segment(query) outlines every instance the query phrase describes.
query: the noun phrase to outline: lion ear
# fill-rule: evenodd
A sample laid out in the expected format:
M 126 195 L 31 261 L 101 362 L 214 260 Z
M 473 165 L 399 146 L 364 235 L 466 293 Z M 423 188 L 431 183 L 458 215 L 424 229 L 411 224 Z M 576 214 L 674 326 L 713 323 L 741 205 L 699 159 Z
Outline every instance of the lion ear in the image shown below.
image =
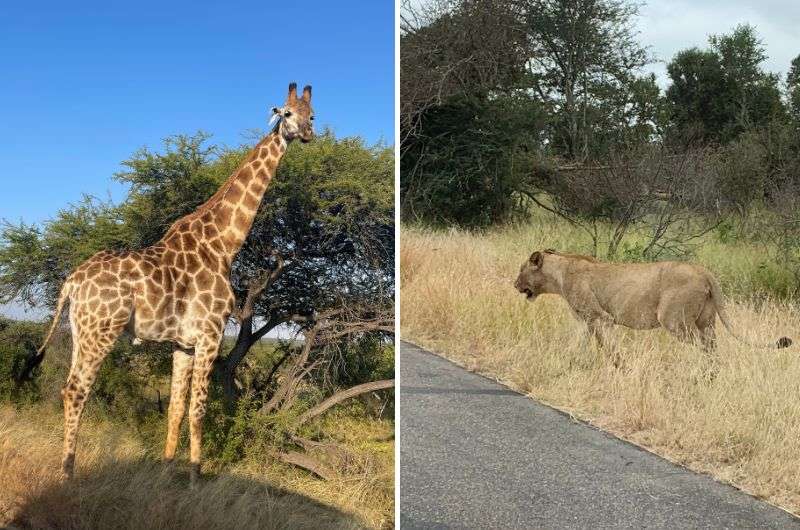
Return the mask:
M 541 252 L 537 251 L 530 256 L 529 260 L 535 267 L 540 268 L 541 268 L 543 261 L 543 255 Z

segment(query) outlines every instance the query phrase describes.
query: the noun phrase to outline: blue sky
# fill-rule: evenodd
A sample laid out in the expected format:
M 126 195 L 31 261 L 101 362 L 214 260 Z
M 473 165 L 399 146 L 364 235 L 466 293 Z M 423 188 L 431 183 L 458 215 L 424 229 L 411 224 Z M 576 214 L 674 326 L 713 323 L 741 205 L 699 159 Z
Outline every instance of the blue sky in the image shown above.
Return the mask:
M 40 224 L 85 193 L 104 198 L 121 199 L 125 189 L 111 179 L 122 161 L 143 145 L 158 150 L 165 136 L 202 130 L 212 133 L 214 142 L 238 145 L 248 130 L 266 128 L 269 108 L 284 101 L 289 81 L 312 85 L 317 128 L 331 127 L 338 136 L 359 135 L 369 143 L 394 144 L 394 1 L 214 2 L 193 1 L 61 2 L 47 0 L 39 3 L 6 2 L 0 8 L 0 219 Z M 0 314 L 21 315 L 19 307 L 0 307 Z
M 368 142 L 394 143 L 394 4 L 393 0 L 346 2 L 338 1 L 262 2 L 40 2 L 23 8 L 23 2 L 3 3 L 0 13 L 0 217 L 12 221 L 41 222 L 84 193 L 119 199 L 124 190 L 110 179 L 121 161 L 142 146 L 159 149 L 164 136 L 206 130 L 220 143 L 239 144 L 248 129 L 266 128 L 269 107 L 283 102 L 289 81 L 313 85 L 317 126 L 330 126 L 338 136 L 360 135 Z

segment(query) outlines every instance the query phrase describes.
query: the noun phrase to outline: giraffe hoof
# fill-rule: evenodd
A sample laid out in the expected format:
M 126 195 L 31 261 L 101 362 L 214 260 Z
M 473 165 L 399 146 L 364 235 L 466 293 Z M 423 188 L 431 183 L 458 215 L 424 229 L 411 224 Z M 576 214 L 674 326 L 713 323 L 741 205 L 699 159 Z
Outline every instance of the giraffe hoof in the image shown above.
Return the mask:
M 69 480 L 73 477 L 74 473 L 74 455 L 70 454 L 63 459 L 61 473 L 63 480 Z
M 197 490 L 199 486 L 200 482 L 200 463 L 194 463 L 191 465 L 190 476 L 190 490 Z

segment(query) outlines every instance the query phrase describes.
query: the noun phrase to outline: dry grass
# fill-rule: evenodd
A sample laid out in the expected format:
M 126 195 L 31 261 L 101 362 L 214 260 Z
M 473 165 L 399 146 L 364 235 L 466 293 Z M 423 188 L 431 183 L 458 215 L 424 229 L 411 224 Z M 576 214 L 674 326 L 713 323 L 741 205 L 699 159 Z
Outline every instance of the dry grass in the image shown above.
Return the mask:
M 57 411 L 43 406 L 21 411 L 0 405 L 0 526 L 49 529 L 96 528 L 140 529 L 209 528 L 318 529 L 391 528 L 393 524 L 393 484 L 392 443 L 388 442 L 374 451 L 357 451 L 359 464 L 365 468 L 362 475 L 352 473 L 330 482 L 316 480 L 304 472 L 271 462 L 247 462 L 205 479 L 196 493 L 188 489 L 188 467 L 183 463 L 166 466 L 148 456 L 153 453 L 132 432 L 121 426 L 87 417 L 81 428 L 76 480 L 66 483 L 60 481 L 58 474 L 61 445 L 61 418 Z M 391 422 L 379 422 L 372 430 L 391 432 Z
M 459 231 L 435 232 L 405 226 L 401 238 L 401 322 L 402 336 L 477 371 L 695 470 L 705 472 L 792 511 L 800 514 L 800 356 L 797 345 L 787 350 L 761 351 L 740 344 L 719 325 L 719 347 L 713 356 L 675 341 L 662 330 L 639 332 L 616 327 L 608 350 L 600 351 L 586 343 L 584 327 L 572 317 L 565 302 L 557 297 L 542 296 L 531 305 L 511 287 L 520 266 L 533 250 L 551 247 L 575 251 L 585 248 L 578 232 L 554 220 L 540 219 L 528 226 L 503 228 L 479 235 Z M 731 304 L 730 312 L 742 333 L 753 340 L 774 340 L 783 334 L 800 340 L 800 313 L 797 305 L 771 302 L 753 303 L 743 299 Z M 729 292 L 745 291 L 752 274 L 757 274 L 758 249 L 741 246 L 734 248 L 708 241 L 698 258 L 716 272 Z M 609 352 L 619 353 L 622 361 L 619 370 L 613 367 Z

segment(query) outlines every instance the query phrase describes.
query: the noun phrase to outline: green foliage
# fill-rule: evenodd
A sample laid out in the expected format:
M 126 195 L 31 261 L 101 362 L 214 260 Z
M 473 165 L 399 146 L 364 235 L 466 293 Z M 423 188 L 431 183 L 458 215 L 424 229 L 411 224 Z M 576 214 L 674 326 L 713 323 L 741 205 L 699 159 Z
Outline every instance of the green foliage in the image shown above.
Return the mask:
M 641 242 L 637 241 L 633 242 L 624 241 L 621 246 L 621 250 L 619 253 L 619 257 L 620 261 L 631 262 L 644 262 L 649 261 L 645 253 L 646 246 Z
M 773 297 L 780 299 L 790 299 L 796 294 L 798 287 L 797 278 L 783 264 L 771 261 L 760 263 L 753 273 L 753 286 L 755 291 L 765 293 Z
M 43 326 L 35 323 L 14 321 L 0 317 L 0 400 L 18 403 L 24 403 L 37 400 L 41 393 L 38 380 L 35 378 L 18 386 L 16 381 L 31 353 L 41 342 L 43 335 Z
M 762 65 L 766 58 L 765 49 L 753 26 L 740 24 L 730 34 L 714 35 L 709 38 L 710 49 L 704 50 L 693 48 L 679 52 L 668 65 L 668 72 L 672 82 L 665 95 L 671 106 L 673 123 L 676 129 L 673 134 L 679 137 L 689 130 L 704 140 L 720 143 L 730 142 L 746 131 L 764 125 L 777 118 L 785 115 L 778 77 L 763 70 Z
M 746 134 L 721 147 L 714 153 L 715 161 L 711 169 L 716 173 L 714 180 L 717 184 L 720 194 L 728 204 L 735 205 L 741 212 L 755 201 L 763 197 L 768 176 L 765 170 L 765 151 L 756 138 L 752 135 Z
M 712 134 L 723 129 L 729 117 L 727 113 L 726 104 L 718 95 L 725 92 L 725 80 L 718 56 L 712 51 L 693 48 L 678 52 L 666 68 L 671 79 L 671 84 L 665 93 L 670 105 L 673 121 L 679 130 L 695 127 L 700 135 Z
M 85 195 L 82 201 L 58 212 L 56 220 L 41 227 L 23 224 L 13 225 L 5 221 L 0 232 L 0 302 L 18 299 L 31 305 L 55 304 L 62 281 L 76 266 L 95 253 L 103 249 L 117 250 L 129 247 L 132 238 L 131 227 L 122 224 L 118 209 L 109 204 Z
M 138 426 L 149 421 L 149 416 L 159 412 L 157 389 L 164 388 L 163 382 L 167 380 L 171 373 L 171 354 L 172 348 L 170 344 L 149 344 L 141 346 L 132 346 L 129 340 L 123 339 L 118 341 L 102 365 L 92 391 L 90 399 L 109 416 L 126 421 L 134 426 Z M 165 410 L 166 406 L 163 402 L 160 407 Z
M 120 224 L 133 230 L 128 244 L 133 248 L 142 248 L 158 241 L 173 221 L 191 212 L 215 192 L 218 187 L 234 170 L 243 156 L 245 150 L 225 151 L 214 145 L 205 145 L 211 136 L 206 133 L 200 132 L 192 136 L 178 135 L 165 139 L 163 152 L 153 152 L 145 148 L 139 150 L 121 164 L 128 170 L 115 174 L 115 179 L 131 187 L 128 196 L 119 208 Z
M 537 145 L 536 132 L 542 127 L 538 108 L 530 99 L 522 97 L 499 97 L 491 100 L 463 99 L 454 98 L 445 104 L 429 109 L 422 118 L 422 134 L 407 142 L 401 161 L 401 179 L 402 208 L 405 218 L 433 223 L 480 227 L 511 218 L 521 208 L 514 195 L 528 178 L 532 166 L 531 157 Z
M 367 336 L 362 340 L 349 344 L 343 352 L 340 365 L 341 369 L 336 371 L 334 375 L 334 383 L 338 386 L 346 388 L 368 381 L 387 379 L 394 377 L 394 348 L 386 343 L 381 337 Z
M 721 221 L 714 231 L 715 236 L 717 241 L 723 244 L 730 244 L 735 242 L 739 239 L 737 234 L 736 227 L 732 219 L 728 218 Z
M 293 432 L 292 422 L 297 416 L 297 412 L 293 410 L 268 414 L 258 412 L 262 401 L 252 394 L 247 394 L 238 400 L 235 412 L 231 414 L 225 412 L 221 394 L 215 399 L 210 399 L 210 406 L 204 431 L 204 448 L 209 456 L 224 464 L 236 462 L 246 458 L 269 459 L 274 451 L 284 449 L 291 446 L 290 436 Z

